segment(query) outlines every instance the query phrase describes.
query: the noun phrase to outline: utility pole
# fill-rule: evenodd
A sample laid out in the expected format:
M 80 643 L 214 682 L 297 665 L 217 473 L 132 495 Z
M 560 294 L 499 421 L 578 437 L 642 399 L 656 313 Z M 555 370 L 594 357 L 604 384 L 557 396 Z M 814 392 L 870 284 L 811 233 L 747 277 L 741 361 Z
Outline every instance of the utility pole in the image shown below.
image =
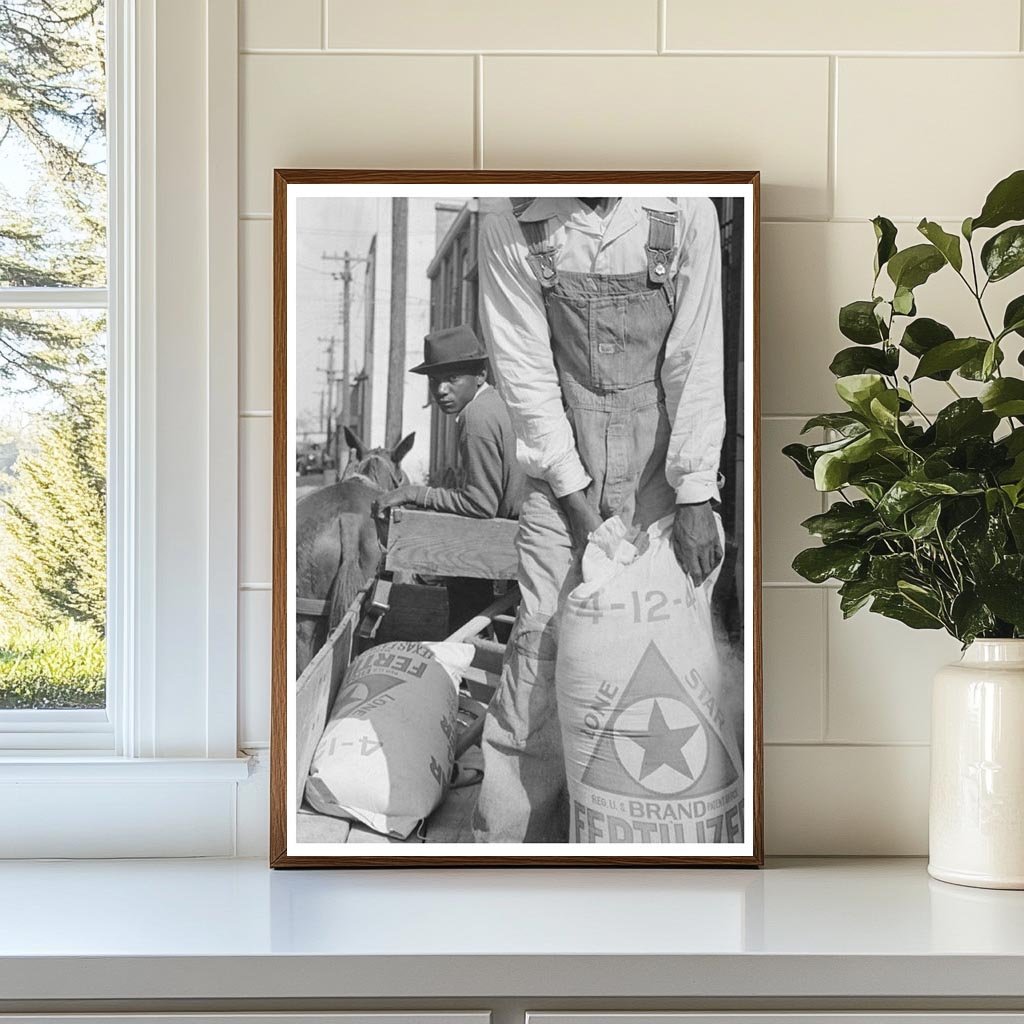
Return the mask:
M 337 449 L 340 454 L 342 446 L 343 427 L 349 426 L 351 341 L 350 330 L 352 263 L 359 262 L 367 262 L 367 258 L 353 258 L 348 250 L 342 256 L 323 254 L 322 258 L 329 262 L 342 262 L 341 272 L 332 272 L 332 279 L 342 281 L 342 292 L 340 300 L 340 318 L 342 329 L 342 369 L 340 377 L 341 392 L 339 417 L 336 427 Z
M 325 374 L 326 382 L 325 392 L 321 392 L 321 419 L 322 425 L 326 412 L 325 437 L 325 455 L 333 456 L 338 473 L 341 468 L 339 463 L 340 449 L 337 444 L 337 431 L 333 429 L 336 415 L 335 387 L 337 376 L 335 369 L 335 350 L 338 339 L 333 335 L 329 337 L 318 337 L 318 341 L 326 346 L 327 360 L 327 368 L 317 368 Z M 324 400 L 326 391 L 326 404 Z
M 363 373 L 365 380 L 363 385 L 361 435 L 366 444 L 372 445 L 373 390 L 375 332 L 375 297 L 377 236 L 373 235 L 366 260 L 364 284 L 364 348 Z
M 408 228 L 408 198 L 395 196 L 392 201 L 392 263 L 390 317 L 390 339 L 385 438 L 385 446 L 393 446 L 401 440 L 406 350 L 406 307 Z

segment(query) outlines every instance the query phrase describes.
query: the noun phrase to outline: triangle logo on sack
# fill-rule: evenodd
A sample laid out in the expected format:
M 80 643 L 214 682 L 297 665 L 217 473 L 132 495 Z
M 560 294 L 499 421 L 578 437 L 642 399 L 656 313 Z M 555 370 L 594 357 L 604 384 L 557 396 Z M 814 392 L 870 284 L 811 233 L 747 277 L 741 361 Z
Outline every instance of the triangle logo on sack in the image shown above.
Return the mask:
M 585 786 L 630 797 L 694 798 L 721 791 L 740 777 L 726 746 L 705 714 L 653 641 L 645 652 L 617 704 L 602 727 L 592 755 L 580 779 Z
M 394 688 L 403 685 L 405 680 L 383 675 L 372 675 L 366 678 L 353 682 L 340 693 L 337 708 L 334 717 L 350 714 L 366 703 Z

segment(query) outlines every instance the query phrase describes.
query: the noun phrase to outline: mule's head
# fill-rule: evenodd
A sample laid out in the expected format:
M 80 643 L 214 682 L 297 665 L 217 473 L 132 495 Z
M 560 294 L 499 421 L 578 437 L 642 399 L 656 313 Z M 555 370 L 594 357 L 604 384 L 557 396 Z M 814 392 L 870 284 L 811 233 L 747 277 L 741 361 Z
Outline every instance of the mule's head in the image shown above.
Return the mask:
M 415 440 L 415 432 L 409 434 L 392 448 L 381 448 L 367 449 L 358 435 L 346 427 L 344 433 L 348 444 L 355 454 L 355 459 L 350 461 L 343 474 L 342 480 L 355 476 L 360 476 L 376 486 L 382 491 L 386 492 L 409 482 L 407 476 L 400 466 L 402 459 L 407 455 Z

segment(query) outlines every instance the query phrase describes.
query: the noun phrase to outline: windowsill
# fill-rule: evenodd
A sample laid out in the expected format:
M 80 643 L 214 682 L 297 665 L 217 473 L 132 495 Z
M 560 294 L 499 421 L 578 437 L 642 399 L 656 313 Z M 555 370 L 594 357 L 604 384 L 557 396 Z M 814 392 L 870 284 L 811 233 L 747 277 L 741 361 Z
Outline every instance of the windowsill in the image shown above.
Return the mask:
M 102 754 L 95 755 L 76 750 L 66 752 L 5 754 L 0 757 L 0 783 L 37 782 L 114 782 L 123 781 L 142 782 L 150 780 L 156 782 L 243 782 L 250 774 L 251 758 L 243 756 L 232 758 L 131 758 Z
M 806 998 L 817 1002 L 885 998 L 980 1006 L 990 999 L 1024 1002 L 1024 894 L 961 888 L 929 879 L 922 859 L 795 859 L 772 859 L 764 870 L 542 869 L 272 871 L 256 860 L 165 860 L 0 863 L 0 907 L 17 928 L 0 929 L 0 1001 L 99 1000 L 295 1000 L 550 998 L 716 1000 Z

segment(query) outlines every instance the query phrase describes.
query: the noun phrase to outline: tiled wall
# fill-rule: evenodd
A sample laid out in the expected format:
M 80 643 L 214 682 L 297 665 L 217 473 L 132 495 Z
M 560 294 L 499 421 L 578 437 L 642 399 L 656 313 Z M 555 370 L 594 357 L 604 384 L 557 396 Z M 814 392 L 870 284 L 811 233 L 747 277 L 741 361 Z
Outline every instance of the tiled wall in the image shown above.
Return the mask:
M 809 414 L 836 406 L 827 365 L 840 342 L 834 324 L 839 305 L 869 293 L 873 236 L 866 220 L 880 211 L 898 222 L 905 238 L 922 215 L 956 223 L 976 211 L 989 185 L 1024 162 L 1024 83 L 1020 0 L 862 0 L 852 5 L 795 0 L 542 0 L 241 0 L 240 98 L 242 318 L 241 738 L 255 748 L 267 739 L 269 676 L 271 171 L 276 166 L 761 169 L 763 186 L 762 337 L 766 823 L 769 853 L 923 853 L 926 848 L 929 682 L 935 668 L 958 655 L 957 643 L 939 634 L 914 632 L 872 615 L 842 622 L 833 591 L 804 585 L 788 566 L 805 539 L 797 523 L 821 508 L 821 500 L 778 453 Z M 974 330 L 971 307 L 944 274 L 918 291 L 921 311 Z

